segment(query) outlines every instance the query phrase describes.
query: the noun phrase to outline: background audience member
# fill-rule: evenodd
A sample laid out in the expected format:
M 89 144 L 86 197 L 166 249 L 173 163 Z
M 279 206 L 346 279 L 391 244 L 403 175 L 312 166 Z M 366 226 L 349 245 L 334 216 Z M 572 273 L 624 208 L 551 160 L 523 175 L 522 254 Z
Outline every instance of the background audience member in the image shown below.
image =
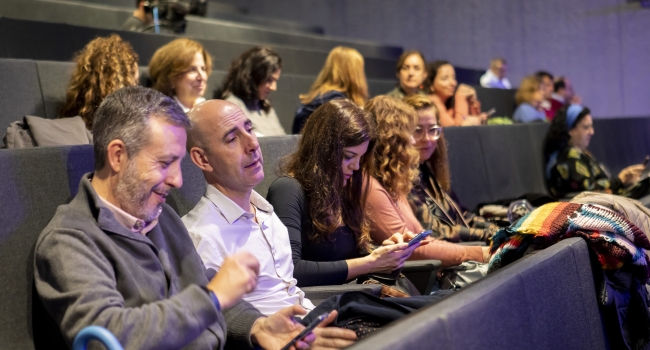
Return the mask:
M 540 86 L 543 93 L 543 99 L 540 104 L 540 108 L 544 111 L 547 120 L 552 120 L 555 111 L 552 110 L 551 100 L 554 87 L 553 76 L 549 73 L 545 71 L 539 71 L 535 74 L 540 80 Z
M 133 11 L 133 15 L 126 20 L 122 26 L 122 30 L 126 31 L 145 32 L 150 32 L 152 29 L 154 20 L 152 12 L 152 7 L 148 4 L 154 1 L 136 0 L 136 9 Z M 144 6 L 146 2 L 147 6 Z
M 481 75 L 480 82 L 481 86 L 486 88 L 490 88 L 511 89 L 512 85 L 506 76 L 507 70 L 507 63 L 505 59 L 501 58 L 494 58 L 490 63 L 490 67 L 482 77 Z
M 573 104 L 562 107 L 558 112 L 552 122 L 546 137 L 544 145 L 544 157 L 546 164 L 545 176 L 551 193 L 558 198 L 571 197 L 583 191 L 601 191 L 620 195 L 624 193 L 625 187 L 637 183 L 644 168 L 644 165 L 633 165 L 622 170 L 616 177 L 612 177 L 606 167 L 597 161 L 587 149 L 594 132 L 592 117 L 588 108 Z
M 414 50 L 406 51 L 398 58 L 396 68 L 396 75 L 398 79 L 398 85 L 392 90 L 385 95 L 399 99 L 402 99 L 406 96 L 414 94 L 427 94 L 422 88 L 427 76 L 426 65 L 426 61 L 423 54 L 420 51 Z
M 286 134 L 280 123 L 277 115 L 268 98 L 271 92 L 277 90 L 277 82 L 280 77 L 282 66 L 281 58 L 269 48 L 263 47 L 255 47 L 245 52 L 238 58 L 232 62 L 230 69 L 220 88 L 214 94 L 215 99 L 224 99 L 235 104 L 243 110 L 252 122 L 257 136 L 277 136 Z
M 410 208 L 407 197 L 419 175 L 418 170 L 419 155 L 413 144 L 413 134 L 416 128 L 417 114 L 412 107 L 401 101 L 385 96 L 378 96 L 369 101 L 364 109 L 373 115 L 377 130 L 377 138 L 374 154 L 374 166 L 369 178 L 368 195 L 365 208 L 366 213 L 369 217 L 371 238 L 376 245 L 388 239 L 394 240 L 393 233 L 416 234 L 424 230 Z M 456 265 L 469 260 L 483 262 L 487 256 L 487 247 L 473 246 L 462 246 L 428 237 L 430 243 L 415 250 L 409 259 L 436 259 L 442 261 L 443 266 Z
M 153 88 L 175 99 L 186 113 L 196 104 L 205 100 L 204 95 L 207 84 L 207 80 L 212 68 L 212 59 L 210 55 L 199 42 L 189 39 L 181 38 L 172 41 L 158 49 L 154 54 L 149 64 L 149 74 L 153 84 Z
M 428 65 L 428 74 L 427 83 L 429 95 L 439 112 L 440 120 L 440 124 L 445 127 L 450 126 L 465 126 L 480 125 L 485 123 L 487 119 L 487 115 L 480 112 L 480 103 L 477 98 L 475 89 L 467 85 L 463 84 L 458 85 L 454 68 L 448 61 L 435 61 Z
M 537 121 L 546 121 L 546 115 L 541 109 L 540 105 L 543 100 L 543 93 L 541 86 L 540 79 L 536 76 L 532 75 L 523 79 L 515 95 L 515 99 L 518 106 L 514 113 L 513 118 L 514 122 L 520 122 L 525 123 Z
M 569 79 L 563 76 L 561 76 L 555 79 L 554 86 L 554 91 L 552 95 L 551 102 L 551 108 L 553 111 L 553 115 L 563 106 L 569 104 L 577 104 L 579 105 L 583 102 L 579 96 L 575 95 L 572 84 Z
M 341 99 L 327 102 L 315 111 L 304 126 L 297 151 L 288 156 L 282 170 L 285 176 L 277 179 L 269 189 L 267 199 L 289 232 L 294 266 L 294 274 L 300 286 L 328 285 L 341 284 L 367 273 L 389 273 L 401 267 L 416 246 L 404 250 L 404 243 L 380 247 L 369 252 L 369 221 L 364 212 L 367 193 L 364 189 L 363 176 L 372 170 L 375 131 L 371 119 L 361 108 L 350 101 Z
M 425 230 L 433 230 L 433 237 L 455 242 L 462 241 L 487 241 L 496 232 L 497 226 L 487 222 L 481 217 L 470 213 L 461 205 L 457 197 L 451 188 L 451 184 L 447 151 L 447 146 L 444 136 L 443 129 L 438 122 L 437 109 L 428 97 L 420 95 L 412 95 L 403 100 L 416 110 L 418 118 L 413 136 L 416 148 L 419 152 L 420 172 L 419 180 L 413 187 L 407 197 L 412 210 L 419 222 Z
M 95 111 L 106 96 L 123 87 L 137 85 L 139 76 L 137 61 L 138 57 L 129 43 L 123 41 L 118 35 L 114 34 L 108 37 L 98 37 L 90 42 L 74 57 L 75 67 L 66 94 L 66 99 L 59 113 L 59 118 L 79 116 L 83 119 L 88 130 L 92 129 Z
M 338 46 L 331 50 L 322 69 L 307 94 L 299 95 L 302 106 L 297 110 L 292 128 L 292 134 L 299 134 L 307 119 L 320 105 L 333 99 L 348 98 L 361 107 L 365 103 L 368 97 L 368 88 L 364 70 L 364 61 L 363 57 L 357 50 L 347 47 Z

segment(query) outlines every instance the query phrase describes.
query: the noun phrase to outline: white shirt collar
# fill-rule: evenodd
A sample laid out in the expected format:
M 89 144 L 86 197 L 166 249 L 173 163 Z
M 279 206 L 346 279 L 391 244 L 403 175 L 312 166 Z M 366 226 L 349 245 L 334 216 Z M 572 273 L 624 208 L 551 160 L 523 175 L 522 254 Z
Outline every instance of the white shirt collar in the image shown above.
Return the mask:
M 209 199 L 221 212 L 228 223 L 232 225 L 243 216 L 251 220 L 255 215 L 243 209 L 237 204 L 209 183 L 206 187 L 205 197 Z M 258 218 L 261 222 L 265 218 L 270 217 L 274 211 L 272 205 L 261 196 L 256 191 L 252 190 L 250 198 L 250 203 L 254 205 L 258 210 Z
M 179 105 L 183 110 L 186 113 L 190 111 L 192 109 L 182 104 L 179 99 L 175 96 L 174 95 L 174 99 Z M 206 99 L 204 97 L 200 97 L 195 101 L 195 105 L 199 103 L 204 102 Z

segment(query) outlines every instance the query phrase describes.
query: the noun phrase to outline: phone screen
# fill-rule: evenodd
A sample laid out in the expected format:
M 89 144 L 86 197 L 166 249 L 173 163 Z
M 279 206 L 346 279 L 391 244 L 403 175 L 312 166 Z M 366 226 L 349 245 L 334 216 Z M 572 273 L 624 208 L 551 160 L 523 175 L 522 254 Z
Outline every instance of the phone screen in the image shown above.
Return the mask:
M 430 230 L 425 231 L 421 232 L 415 236 L 412 240 L 408 242 L 408 245 L 411 246 L 420 242 L 430 235 L 432 233 L 433 232 Z
M 328 317 L 328 313 L 325 313 L 319 316 L 314 320 L 294 338 L 281 349 L 283 350 L 287 350 L 299 340 L 305 337 L 306 336 Z

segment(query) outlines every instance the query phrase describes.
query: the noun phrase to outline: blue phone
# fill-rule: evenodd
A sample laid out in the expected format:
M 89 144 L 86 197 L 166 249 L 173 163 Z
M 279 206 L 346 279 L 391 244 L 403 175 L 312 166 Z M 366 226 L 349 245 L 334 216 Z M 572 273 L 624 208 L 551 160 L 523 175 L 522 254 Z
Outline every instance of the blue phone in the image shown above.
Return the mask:
M 418 243 L 425 239 L 427 237 L 431 235 L 432 231 L 433 230 L 425 230 L 427 231 L 423 231 L 416 235 L 413 239 L 408 242 L 408 245 L 409 247 Z
M 294 338 L 281 349 L 282 350 L 287 350 L 299 340 L 300 340 L 305 337 L 327 318 L 329 314 L 328 313 L 324 313 L 311 322 L 309 325 Z

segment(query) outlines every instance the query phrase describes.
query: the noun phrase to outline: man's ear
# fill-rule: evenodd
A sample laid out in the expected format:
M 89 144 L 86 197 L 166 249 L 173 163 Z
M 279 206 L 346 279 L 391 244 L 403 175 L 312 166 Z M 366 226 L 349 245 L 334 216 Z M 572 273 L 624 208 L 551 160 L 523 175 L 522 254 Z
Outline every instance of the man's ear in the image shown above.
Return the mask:
M 118 173 L 126 168 L 128 161 L 128 156 L 126 148 L 125 143 L 117 138 L 109 143 L 107 150 L 107 165 L 111 168 L 112 172 Z
M 213 169 L 209 162 L 206 154 L 204 150 L 195 146 L 190 149 L 189 154 L 192 161 L 198 167 L 202 170 L 206 172 L 212 172 Z

